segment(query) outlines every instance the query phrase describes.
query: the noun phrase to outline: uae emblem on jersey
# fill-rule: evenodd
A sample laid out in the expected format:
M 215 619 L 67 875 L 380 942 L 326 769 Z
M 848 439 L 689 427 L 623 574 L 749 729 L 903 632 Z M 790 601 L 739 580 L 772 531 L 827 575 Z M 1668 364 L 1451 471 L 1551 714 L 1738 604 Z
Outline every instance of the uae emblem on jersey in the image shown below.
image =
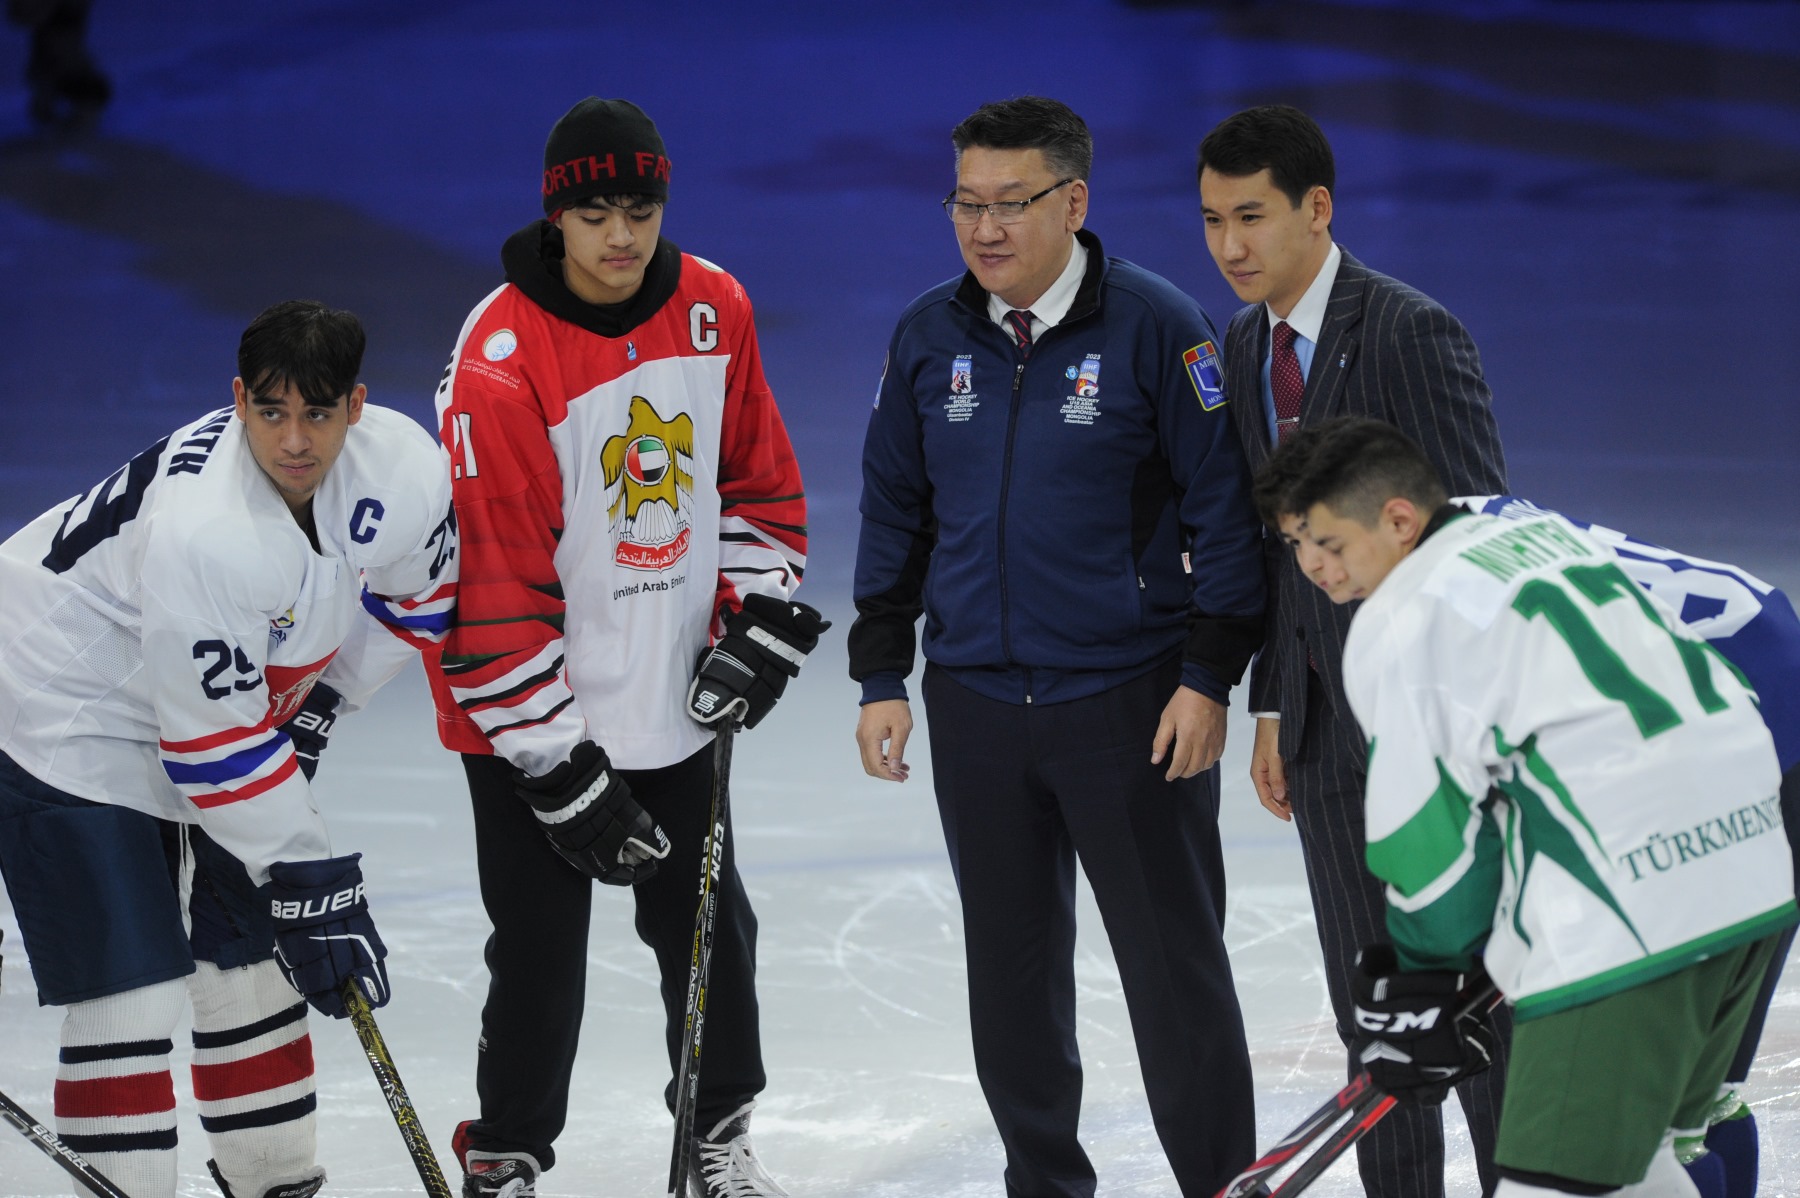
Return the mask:
M 625 434 L 609 438 L 602 447 L 601 460 L 605 484 L 611 494 L 609 522 L 615 541 L 615 562 L 630 569 L 657 572 L 671 568 L 687 554 L 691 539 L 692 515 L 693 422 L 685 412 L 671 420 L 664 420 L 645 397 L 634 396 L 629 406 L 629 424 Z

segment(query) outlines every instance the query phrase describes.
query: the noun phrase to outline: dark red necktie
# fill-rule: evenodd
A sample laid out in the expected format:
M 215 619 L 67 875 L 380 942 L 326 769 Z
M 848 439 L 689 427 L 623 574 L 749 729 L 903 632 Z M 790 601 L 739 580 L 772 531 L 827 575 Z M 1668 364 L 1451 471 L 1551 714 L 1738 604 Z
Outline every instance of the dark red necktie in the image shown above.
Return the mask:
M 1294 348 L 1297 333 L 1286 321 L 1279 321 L 1273 327 L 1273 345 L 1270 380 L 1276 418 L 1277 443 L 1284 442 L 1297 430 L 1305 381 Z
M 1014 309 L 1007 312 L 1005 319 L 1016 339 L 1023 356 L 1029 357 L 1033 343 L 1031 329 L 1032 312 Z

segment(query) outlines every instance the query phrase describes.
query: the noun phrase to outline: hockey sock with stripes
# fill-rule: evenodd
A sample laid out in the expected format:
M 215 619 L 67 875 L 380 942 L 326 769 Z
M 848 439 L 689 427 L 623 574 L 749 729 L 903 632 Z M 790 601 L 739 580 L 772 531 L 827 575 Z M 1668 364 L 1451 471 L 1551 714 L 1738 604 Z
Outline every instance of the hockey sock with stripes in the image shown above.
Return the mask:
M 69 1005 L 64 1016 L 54 1101 L 55 1124 L 60 1137 L 133 1198 L 171 1198 L 175 1194 L 177 1137 L 174 1095 L 170 1070 L 171 1036 L 184 1004 L 185 988 L 178 979 Z M 87 1195 L 78 1185 L 75 1194 Z
M 305 1004 L 273 961 L 223 971 L 203 960 L 189 981 L 194 1010 L 193 1088 L 203 1127 L 207 1134 L 216 1171 L 236 1198 L 260 1198 L 270 1191 L 324 1176 L 314 1162 L 316 1149 L 314 1064 Z

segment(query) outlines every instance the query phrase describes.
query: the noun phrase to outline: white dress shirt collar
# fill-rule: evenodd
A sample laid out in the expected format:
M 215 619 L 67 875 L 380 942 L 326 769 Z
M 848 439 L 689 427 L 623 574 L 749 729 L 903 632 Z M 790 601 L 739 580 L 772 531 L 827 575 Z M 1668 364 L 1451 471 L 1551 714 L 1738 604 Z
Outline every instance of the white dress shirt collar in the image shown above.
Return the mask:
M 1339 247 L 1333 242 L 1326 258 L 1314 279 L 1285 320 L 1297 335 L 1316 345 L 1319 339 L 1330 295 L 1342 257 Z M 1264 307 L 1270 329 L 1279 320 L 1265 302 Z
M 1073 248 L 1068 262 L 1056 281 L 1028 308 L 1033 317 L 1032 328 L 1034 341 L 1045 329 L 1056 326 L 1067 314 L 1073 303 L 1087 267 L 1089 252 L 1079 239 L 1073 239 Z M 1003 324 L 1006 314 L 1014 308 L 997 295 L 989 292 L 988 311 L 991 319 L 997 324 Z

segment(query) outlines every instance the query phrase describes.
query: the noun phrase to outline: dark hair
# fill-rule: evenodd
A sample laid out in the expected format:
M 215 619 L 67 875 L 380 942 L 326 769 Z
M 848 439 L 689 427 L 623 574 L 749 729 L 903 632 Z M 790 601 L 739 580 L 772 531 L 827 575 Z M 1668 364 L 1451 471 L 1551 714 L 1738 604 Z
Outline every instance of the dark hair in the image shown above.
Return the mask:
M 1025 96 L 984 104 L 955 127 L 951 136 L 959 161 L 962 152 L 972 146 L 991 149 L 1037 149 L 1042 151 L 1047 166 L 1056 176 L 1087 180 L 1092 167 L 1093 147 L 1091 134 L 1082 118 L 1062 102 L 1038 96 Z
M 257 316 L 242 334 L 238 351 L 238 372 L 251 396 L 267 396 L 291 384 L 309 406 L 335 407 L 355 386 L 367 340 L 359 319 L 352 312 L 331 309 L 314 300 L 291 300 L 274 305 Z
M 1415 442 L 1389 423 L 1361 417 L 1340 417 L 1303 430 L 1278 449 L 1253 482 L 1253 500 L 1264 522 L 1276 527 L 1283 516 L 1303 515 L 1322 503 L 1334 513 L 1368 527 L 1374 525 L 1383 506 L 1394 497 L 1406 498 L 1429 516 L 1449 500 L 1435 468 Z
M 1309 190 L 1320 185 L 1335 193 L 1335 164 L 1330 144 L 1317 124 L 1301 110 L 1287 105 L 1266 105 L 1243 110 L 1217 124 L 1199 145 L 1197 175 L 1209 168 L 1221 175 L 1240 179 L 1268 168 L 1274 186 L 1286 195 L 1296 209 Z

